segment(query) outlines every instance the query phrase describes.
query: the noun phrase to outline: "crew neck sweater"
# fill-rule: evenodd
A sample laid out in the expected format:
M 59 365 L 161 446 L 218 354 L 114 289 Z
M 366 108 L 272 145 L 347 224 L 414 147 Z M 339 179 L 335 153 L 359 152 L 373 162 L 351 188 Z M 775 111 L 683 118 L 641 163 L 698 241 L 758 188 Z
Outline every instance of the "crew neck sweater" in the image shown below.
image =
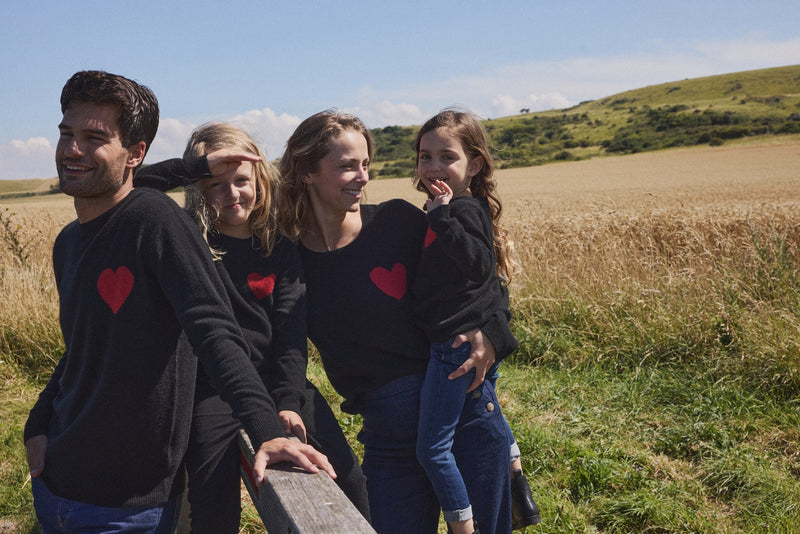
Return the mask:
M 279 235 L 267 257 L 256 238 L 242 239 L 211 232 L 208 237 L 210 246 L 223 253 L 221 259 L 216 261 L 222 278 L 232 302 L 235 317 L 251 350 L 251 358 L 278 409 L 300 412 L 305 396 L 307 359 L 307 341 L 305 324 L 305 282 L 298 250 L 291 241 Z
M 329 252 L 315 252 L 298 243 L 306 277 L 307 291 L 307 324 L 309 337 L 319 351 L 329 380 L 338 393 L 351 402 L 358 401 L 359 395 L 377 388 L 397 378 L 426 371 L 428 359 L 428 344 L 423 331 L 413 321 L 414 303 L 410 285 L 416 275 L 422 242 L 427 225 L 423 212 L 406 201 L 392 200 L 381 204 L 360 206 L 362 229 L 357 237 L 346 246 Z
M 284 435 L 273 403 L 255 371 L 208 248 L 190 217 L 167 196 L 147 188 L 135 189 L 109 212 L 81 225 L 77 220 L 66 226 L 57 237 L 52 254 L 60 302 L 60 322 L 66 348 L 50 380 L 30 413 L 23 436 L 47 435 L 48 443 L 42 479 L 54 495 L 99 506 L 120 507 L 160 505 L 183 491 L 182 462 L 189 434 L 198 357 L 208 370 L 213 382 L 243 423 L 254 444 Z

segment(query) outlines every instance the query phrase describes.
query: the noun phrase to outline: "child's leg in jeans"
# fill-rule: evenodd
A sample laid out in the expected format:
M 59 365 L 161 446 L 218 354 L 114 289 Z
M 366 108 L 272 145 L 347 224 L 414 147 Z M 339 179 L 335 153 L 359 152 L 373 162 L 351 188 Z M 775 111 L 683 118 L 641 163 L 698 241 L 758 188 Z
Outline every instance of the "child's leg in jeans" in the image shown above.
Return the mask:
M 431 346 L 431 357 L 420 395 L 420 413 L 417 446 L 417 456 L 429 478 L 442 507 L 444 519 L 453 527 L 460 527 L 459 523 L 468 521 L 467 528 L 471 528 L 472 510 L 464 481 L 452 453 L 453 438 L 466 399 L 467 391 L 474 377 L 473 371 L 454 380 L 448 380 L 448 375 L 468 359 L 471 348 L 468 342 L 453 350 L 448 343 L 436 343 Z

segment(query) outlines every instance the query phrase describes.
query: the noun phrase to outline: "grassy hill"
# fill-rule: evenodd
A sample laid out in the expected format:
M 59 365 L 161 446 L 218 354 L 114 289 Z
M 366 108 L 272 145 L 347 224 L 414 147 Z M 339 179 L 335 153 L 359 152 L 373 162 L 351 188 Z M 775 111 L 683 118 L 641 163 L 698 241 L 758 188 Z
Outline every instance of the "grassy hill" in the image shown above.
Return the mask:
M 610 154 L 630 153 L 701 144 L 719 145 L 728 140 L 752 136 L 800 133 L 800 65 L 684 80 L 646 87 L 583 103 L 568 109 L 531 113 L 484 121 L 501 168 L 533 166 L 558 161 L 583 159 Z M 413 139 L 416 128 L 392 126 L 372 131 L 376 139 L 375 175 L 379 176 L 408 176 L 413 168 Z

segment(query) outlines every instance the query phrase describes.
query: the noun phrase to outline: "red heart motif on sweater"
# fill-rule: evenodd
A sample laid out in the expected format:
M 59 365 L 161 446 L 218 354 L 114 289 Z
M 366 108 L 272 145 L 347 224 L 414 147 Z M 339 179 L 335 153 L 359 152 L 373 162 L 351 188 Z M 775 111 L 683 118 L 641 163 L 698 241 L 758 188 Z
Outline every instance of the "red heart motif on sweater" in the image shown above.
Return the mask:
M 429 227 L 428 227 L 424 241 L 424 248 L 426 248 L 432 244 L 435 240 L 437 238 L 437 234 Z
M 273 273 L 263 276 L 258 273 L 251 273 L 247 275 L 248 285 L 253 293 L 259 300 L 263 299 L 272 294 L 275 284 L 276 278 L 276 274 Z
M 390 271 L 382 267 L 375 267 L 370 273 L 370 278 L 375 285 L 383 292 L 389 296 L 399 300 L 404 296 L 407 287 L 406 270 L 404 264 L 396 263 Z
M 130 270 L 125 266 L 121 266 L 115 271 L 108 267 L 102 271 L 97 281 L 97 286 L 100 296 L 110 308 L 113 314 L 116 314 L 128 297 L 132 289 L 134 281 L 134 277 Z

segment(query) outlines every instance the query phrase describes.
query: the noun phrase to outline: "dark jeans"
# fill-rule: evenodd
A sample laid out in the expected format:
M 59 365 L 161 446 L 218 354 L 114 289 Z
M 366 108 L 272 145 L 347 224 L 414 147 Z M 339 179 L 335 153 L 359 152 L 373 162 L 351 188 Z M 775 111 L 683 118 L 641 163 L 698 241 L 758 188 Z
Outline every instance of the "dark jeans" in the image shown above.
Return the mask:
M 177 523 L 180 507 L 180 498 L 177 497 L 162 505 L 149 507 L 127 508 L 112 508 L 93 505 L 61 498 L 53 494 L 38 476 L 31 480 L 36 514 L 44 534 L 59 533 L 59 534 L 110 533 L 172 534 Z
M 189 484 L 188 499 L 190 503 L 192 532 L 213 534 L 238 533 L 241 513 L 238 432 L 241 425 L 232 415 L 229 405 L 216 394 L 196 401 L 189 447 L 186 460 Z M 335 481 L 360 512 L 369 520 L 369 508 L 364 477 L 356 457 L 343 434 L 337 420 L 324 398 L 312 384 L 308 381 L 305 402 L 300 414 L 306 426 L 308 442 L 327 456 L 337 474 Z
M 424 373 L 398 379 L 364 396 L 362 409 L 363 427 L 358 440 L 364 444 L 363 470 L 366 475 L 373 525 L 379 534 L 402 533 L 434 534 L 438 531 L 439 503 L 425 472 L 417 459 L 416 450 L 420 395 Z M 456 430 L 452 449 L 463 476 L 473 511 L 482 533 L 511 533 L 511 519 L 509 451 L 506 427 L 491 384 L 485 381 L 466 401 Z

